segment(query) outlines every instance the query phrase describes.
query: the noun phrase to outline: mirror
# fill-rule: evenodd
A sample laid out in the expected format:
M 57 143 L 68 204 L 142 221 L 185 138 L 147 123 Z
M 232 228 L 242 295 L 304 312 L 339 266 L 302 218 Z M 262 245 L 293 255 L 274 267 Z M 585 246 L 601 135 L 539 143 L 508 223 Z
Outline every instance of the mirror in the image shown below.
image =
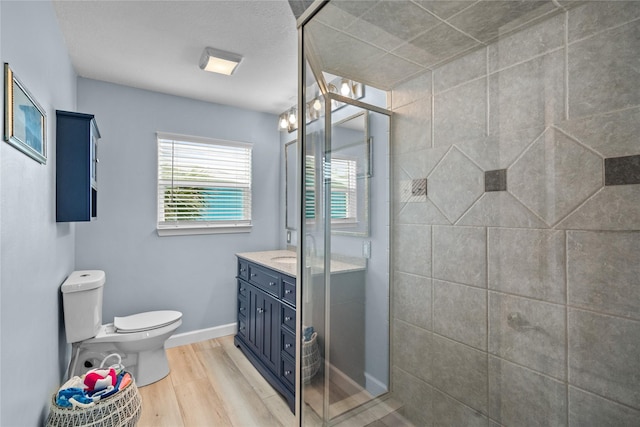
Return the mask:
M 331 226 L 333 234 L 356 236 L 369 236 L 369 180 L 372 175 L 371 148 L 368 127 L 368 112 L 363 110 L 335 122 L 332 126 L 331 152 L 328 157 L 331 161 L 332 178 L 331 205 Z M 297 230 L 296 206 L 298 202 L 296 187 L 297 159 L 297 141 L 293 140 L 285 144 L 285 226 L 287 230 Z M 315 206 L 316 188 L 319 183 L 314 182 L 313 173 L 305 188 L 306 206 L 306 216 L 308 223 L 316 218 Z M 307 168 L 314 170 L 320 166 L 316 164 L 316 156 L 310 154 L 306 156 Z M 349 108 L 361 110 L 357 107 L 349 106 Z
M 284 152 L 285 158 L 285 229 L 295 231 L 297 228 L 296 207 L 297 203 L 296 178 L 297 170 L 297 141 L 293 140 L 285 144 L 285 148 Z
M 330 155 L 331 163 L 331 228 L 333 234 L 360 236 L 369 236 L 369 179 L 372 175 L 371 164 L 371 143 L 368 130 L 368 113 L 364 110 L 333 123 Z

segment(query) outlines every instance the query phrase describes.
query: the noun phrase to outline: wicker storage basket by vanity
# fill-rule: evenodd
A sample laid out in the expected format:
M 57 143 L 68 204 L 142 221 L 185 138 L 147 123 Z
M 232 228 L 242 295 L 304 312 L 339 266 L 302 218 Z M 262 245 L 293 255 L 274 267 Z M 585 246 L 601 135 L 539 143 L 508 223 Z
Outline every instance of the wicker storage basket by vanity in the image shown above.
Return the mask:
M 54 394 L 52 400 L 46 426 L 51 427 L 132 427 L 136 425 L 141 415 L 141 397 L 132 377 L 132 382 L 123 389 L 112 395 L 100 400 L 94 405 L 87 408 L 61 407 L 56 404 L 56 394 Z
M 321 361 L 317 341 L 317 332 L 313 332 L 309 341 L 303 341 L 302 350 L 303 372 L 302 370 L 303 383 L 308 383 L 319 370 Z

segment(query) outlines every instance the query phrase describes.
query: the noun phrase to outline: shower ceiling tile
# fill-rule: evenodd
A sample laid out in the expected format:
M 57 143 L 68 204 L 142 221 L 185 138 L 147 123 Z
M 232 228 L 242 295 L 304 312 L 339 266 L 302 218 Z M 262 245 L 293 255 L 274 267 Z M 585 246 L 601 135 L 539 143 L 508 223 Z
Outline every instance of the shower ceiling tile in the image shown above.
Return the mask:
M 420 64 L 429 68 L 458 56 L 463 53 L 480 46 L 480 43 L 472 38 L 458 31 L 445 23 L 442 23 L 411 40 L 406 44 L 394 50 L 392 53 Z
M 446 19 L 470 6 L 479 0 L 469 1 L 464 1 L 450 0 L 446 1 L 440 0 L 414 0 L 414 2 L 432 13 L 442 19 Z
M 609 186 L 603 188 L 564 220 L 558 224 L 557 228 L 597 230 L 640 230 L 640 208 L 640 184 L 637 185 Z
M 551 226 L 567 215 L 602 186 L 603 162 L 601 158 L 557 130 L 549 129 L 542 135 L 508 171 L 509 177 L 509 191 Z
M 329 25 L 333 27 L 342 29 L 346 28 L 354 22 L 359 17 L 368 10 L 375 5 L 376 1 L 363 1 L 357 0 L 353 1 L 337 0 L 333 0 L 322 8 L 320 12 L 316 15 L 314 19 L 322 23 Z
M 551 1 L 521 1 L 481 1 L 468 8 L 451 18 L 448 22 L 455 27 L 478 40 L 487 43 L 501 36 L 512 32 L 538 18 L 549 13 L 559 11 Z
M 346 66 L 340 67 L 343 73 L 346 73 L 341 75 L 384 90 L 391 90 L 397 83 L 405 80 L 411 76 L 423 73 L 425 69 L 417 64 L 405 60 L 392 54 L 384 54 L 386 55 L 369 58 L 368 60 Z
M 429 182 L 428 196 L 447 217 L 454 224 L 460 217 L 484 192 L 484 173 L 469 159 L 454 147 L 450 150 L 442 161 L 434 170 L 428 178 Z
M 356 39 L 346 34 L 315 21 L 311 21 L 306 27 L 307 33 L 307 45 L 310 51 L 311 60 L 317 61 L 322 70 L 339 75 L 340 70 L 346 66 L 356 69 L 365 64 L 373 58 L 379 57 L 385 54 L 385 51 L 369 44 Z M 349 61 L 344 60 L 349 57 Z
M 361 16 L 361 19 L 371 25 L 403 41 L 409 40 L 438 24 L 440 21 L 432 15 L 414 3 L 402 0 L 395 1 L 382 1 L 378 3 Z

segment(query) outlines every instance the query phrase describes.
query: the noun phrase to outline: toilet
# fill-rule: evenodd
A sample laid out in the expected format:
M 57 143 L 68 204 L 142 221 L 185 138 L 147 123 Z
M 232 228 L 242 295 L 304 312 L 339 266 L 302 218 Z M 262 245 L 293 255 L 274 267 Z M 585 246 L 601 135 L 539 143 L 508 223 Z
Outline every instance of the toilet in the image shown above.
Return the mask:
M 81 375 L 90 369 L 99 367 L 106 356 L 115 353 L 119 354 L 127 371 L 131 372 L 138 386 L 145 386 L 168 376 L 169 368 L 165 350 L 165 342 L 181 324 L 182 312 L 168 310 L 146 312 L 123 317 L 115 317 L 113 323 L 102 324 L 103 289 L 105 282 L 105 272 L 98 270 L 73 271 L 61 286 L 66 337 L 67 342 L 72 344 L 72 353 L 69 369 L 69 378 L 75 375 Z M 108 359 L 107 365 L 114 363 L 114 359 Z

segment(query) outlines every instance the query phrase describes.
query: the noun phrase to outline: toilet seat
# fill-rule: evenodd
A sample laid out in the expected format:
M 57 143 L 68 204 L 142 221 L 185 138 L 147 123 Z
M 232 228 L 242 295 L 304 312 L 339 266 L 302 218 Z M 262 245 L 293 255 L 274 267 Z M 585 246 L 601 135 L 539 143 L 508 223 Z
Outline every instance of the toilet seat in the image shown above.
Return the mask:
M 116 333 L 133 333 L 151 330 L 164 327 L 173 323 L 181 319 L 182 313 L 177 311 L 169 310 L 164 310 L 160 311 L 152 311 L 121 317 L 114 317 L 113 325 Z

